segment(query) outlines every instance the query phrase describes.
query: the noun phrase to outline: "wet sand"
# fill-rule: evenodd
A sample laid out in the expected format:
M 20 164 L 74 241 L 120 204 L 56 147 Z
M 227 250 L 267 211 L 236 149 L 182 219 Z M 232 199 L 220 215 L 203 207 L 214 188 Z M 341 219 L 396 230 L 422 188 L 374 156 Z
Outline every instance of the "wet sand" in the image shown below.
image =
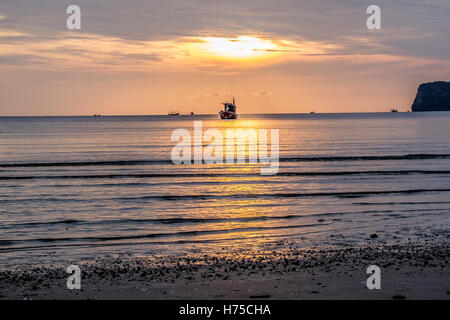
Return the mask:
M 317 248 L 302 249 L 283 244 L 282 248 L 248 255 L 241 253 L 223 253 L 215 255 L 201 255 L 157 258 L 152 257 L 115 258 L 78 262 L 82 272 L 81 290 L 70 290 L 65 286 L 68 276 L 65 272 L 67 265 L 3 267 L 0 272 L 0 299 L 198 299 L 450 299 L 450 253 L 449 236 L 441 236 L 434 239 L 389 244 L 377 243 L 376 239 L 366 246 Z M 366 270 L 369 265 L 378 265 L 381 269 L 381 290 L 368 290 L 366 284 Z

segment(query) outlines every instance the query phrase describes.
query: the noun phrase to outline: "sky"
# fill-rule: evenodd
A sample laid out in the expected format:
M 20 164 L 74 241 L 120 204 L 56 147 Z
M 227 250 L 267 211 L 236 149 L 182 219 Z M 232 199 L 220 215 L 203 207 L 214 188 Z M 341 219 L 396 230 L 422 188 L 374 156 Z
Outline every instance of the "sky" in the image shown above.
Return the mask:
M 116 115 L 166 114 L 173 109 L 183 113 L 214 114 L 231 95 L 235 96 L 239 113 L 370 112 L 388 111 L 396 107 L 401 111 L 409 110 L 420 83 L 441 80 L 450 81 L 450 0 L 392 0 L 388 1 L 326 0 L 307 1 L 299 0 L 207 0 L 90 0 L 0 0 L 0 116 L 81 115 L 103 114 Z M 381 9 L 381 30 L 368 30 L 366 7 L 376 3 Z M 75 4 L 81 8 L 81 30 L 68 30 L 66 7 Z

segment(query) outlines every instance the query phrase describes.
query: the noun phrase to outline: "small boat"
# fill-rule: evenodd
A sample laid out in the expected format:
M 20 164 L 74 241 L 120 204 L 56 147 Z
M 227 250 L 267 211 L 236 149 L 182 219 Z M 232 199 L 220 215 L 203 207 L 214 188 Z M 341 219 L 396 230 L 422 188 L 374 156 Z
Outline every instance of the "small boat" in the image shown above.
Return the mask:
M 190 115 L 194 115 L 194 112 L 191 112 Z
M 223 103 L 224 107 L 224 110 L 221 110 L 219 113 L 220 118 L 223 119 L 237 119 L 238 117 L 238 115 L 236 111 L 235 99 L 233 97 L 233 102 L 231 103 L 229 102 Z
M 171 111 L 167 114 L 170 116 L 178 116 L 180 113 L 176 111 Z
M 398 109 L 392 109 L 391 112 L 394 113 L 398 112 Z
M 311 111 L 310 114 L 315 114 L 315 112 L 313 111 Z

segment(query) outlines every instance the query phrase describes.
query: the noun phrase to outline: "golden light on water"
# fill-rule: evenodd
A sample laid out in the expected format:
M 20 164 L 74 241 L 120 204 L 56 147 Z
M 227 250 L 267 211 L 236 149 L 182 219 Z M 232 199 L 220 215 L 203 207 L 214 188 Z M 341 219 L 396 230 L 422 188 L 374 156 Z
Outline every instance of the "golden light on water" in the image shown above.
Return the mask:
M 274 52 L 277 48 L 276 44 L 269 40 L 248 36 L 238 36 L 240 37 L 232 38 L 206 37 L 200 39 L 204 42 L 200 45 L 200 49 L 213 56 L 225 58 L 252 58 L 266 56 L 269 54 Z

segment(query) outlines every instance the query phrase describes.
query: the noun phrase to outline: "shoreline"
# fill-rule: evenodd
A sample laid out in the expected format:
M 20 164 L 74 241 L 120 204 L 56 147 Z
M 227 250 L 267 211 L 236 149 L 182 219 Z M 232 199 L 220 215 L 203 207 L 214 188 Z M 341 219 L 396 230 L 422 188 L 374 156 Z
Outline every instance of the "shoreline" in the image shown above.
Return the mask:
M 252 252 L 248 254 L 231 252 L 212 255 L 191 255 L 172 257 L 101 258 L 90 261 L 78 262 L 82 274 L 80 290 L 68 290 L 65 284 L 69 276 L 64 265 L 31 266 L 23 265 L 4 267 L 0 269 L 0 299 L 28 300 L 53 299 L 234 299 L 420 299 L 450 299 L 450 245 L 447 236 L 425 240 L 402 242 L 391 244 L 376 243 L 362 246 L 296 249 L 291 247 L 260 253 Z M 381 290 L 369 290 L 366 286 L 368 265 L 378 265 L 381 269 Z

